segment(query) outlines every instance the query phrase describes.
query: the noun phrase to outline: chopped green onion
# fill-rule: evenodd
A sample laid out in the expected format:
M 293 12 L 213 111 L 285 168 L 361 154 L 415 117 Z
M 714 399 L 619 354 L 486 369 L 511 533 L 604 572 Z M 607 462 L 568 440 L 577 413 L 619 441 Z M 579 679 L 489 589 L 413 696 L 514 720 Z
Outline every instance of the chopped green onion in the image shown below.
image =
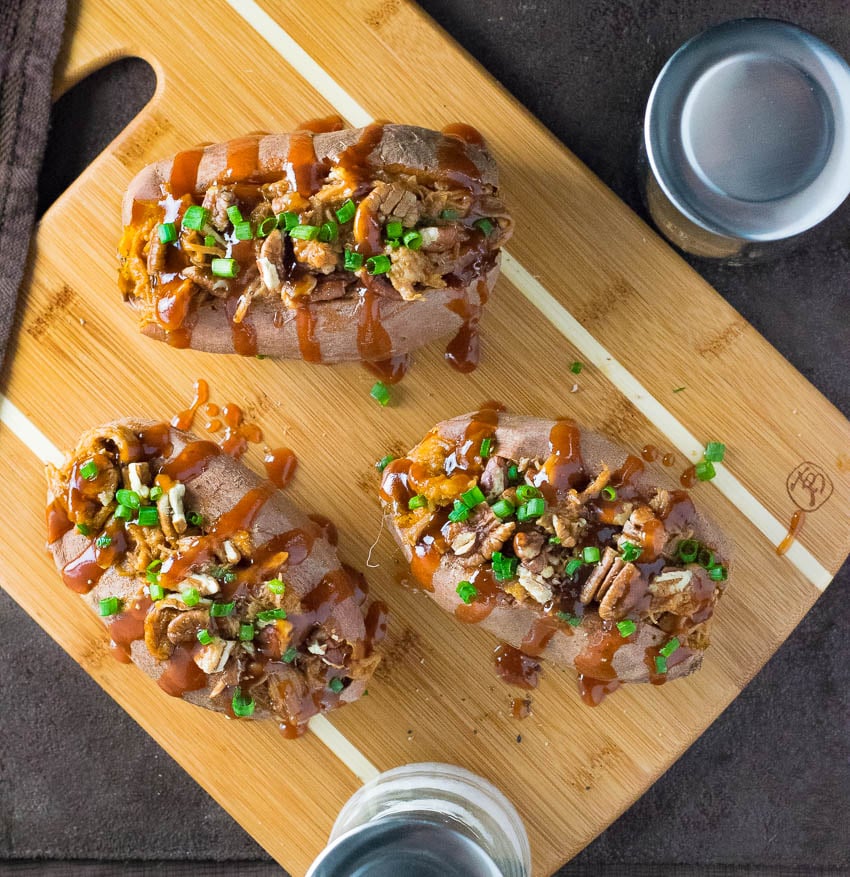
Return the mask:
M 680 541 L 677 547 L 677 553 L 680 560 L 685 563 L 691 563 L 696 560 L 700 549 L 699 543 L 694 539 Z
M 639 558 L 643 551 L 643 547 L 627 541 L 620 546 L 620 550 L 622 558 L 626 563 L 633 562 Z
M 266 238 L 277 226 L 277 216 L 268 216 L 259 222 L 256 233 L 258 238 Z
M 231 704 L 234 715 L 241 718 L 246 718 L 253 715 L 255 708 L 255 703 L 253 698 L 249 695 L 243 694 L 241 688 L 237 687 L 234 693 Z
M 277 595 L 281 595 L 285 593 L 286 585 L 280 578 L 274 578 L 266 583 L 269 591 Z
M 552 536 L 548 540 L 550 544 L 559 545 L 561 544 L 561 540 L 560 538 L 556 536 Z
M 363 255 L 346 248 L 344 259 L 344 266 L 345 270 L 354 271 L 359 270 L 363 265 L 364 259 Z
M 708 460 L 699 461 L 695 466 L 695 474 L 698 480 L 703 481 L 707 481 L 712 479 L 716 476 L 716 471 L 712 462 Z
M 234 258 L 215 258 L 211 261 L 210 268 L 213 275 L 224 278 L 235 278 L 239 272 L 239 264 Z
M 727 577 L 727 569 L 721 564 L 717 564 L 708 569 L 709 578 L 714 581 L 724 581 Z
M 463 580 L 457 585 L 456 592 L 464 603 L 468 605 L 472 603 L 474 599 L 478 596 L 478 589 L 469 581 Z
M 583 550 L 582 555 L 584 562 L 589 564 L 598 563 L 600 560 L 600 549 L 596 546 L 586 546 Z
M 89 460 L 81 466 L 80 473 L 83 479 L 90 481 L 95 479 L 98 474 L 98 467 L 94 460 Z
M 337 240 L 339 233 L 339 227 L 337 223 L 333 221 L 330 221 L 323 224 L 320 228 L 319 237 L 318 239 L 323 242 L 333 242 Z
M 428 501 L 426 497 L 420 494 L 421 495 L 416 495 L 410 498 L 408 502 L 408 509 L 412 511 L 427 507 Z
M 680 646 L 680 640 L 676 637 L 674 637 L 666 643 L 660 650 L 660 654 L 666 658 L 670 657 Z
M 204 246 L 210 248 L 215 248 L 218 242 L 214 236 L 210 235 L 205 235 L 204 240 Z
M 316 240 L 319 236 L 320 230 L 320 226 L 298 224 L 289 231 L 291 237 L 304 240 Z
M 630 619 L 626 619 L 617 622 L 617 627 L 621 637 L 626 638 L 632 635 L 635 631 L 637 627 L 636 623 Z
M 263 623 L 268 623 L 273 621 L 286 619 L 287 615 L 285 610 L 281 608 L 277 608 L 264 611 L 258 613 L 257 620 Z
M 421 248 L 423 241 L 421 233 L 415 230 L 411 230 L 404 234 L 402 241 L 406 247 L 412 250 L 418 250 Z
M 188 588 L 182 589 L 180 593 L 181 598 L 185 605 L 190 607 L 198 604 L 200 600 L 200 594 L 197 588 L 189 587 Z
M 171 222 L 167 223 L 160 223 L 158 230 L 158 236 L 161 243 L 166 244 L 174 242 L 177 238 L 177 231 L 174 223 Z
M 722 462 L 725 456 L 726 449 L 725 444 L 718 442 L 709 442 L 706 446 L 704 454 L 705 460 L 712 462 Z
M 240 209 L 237 205 L 233 205 L 227 208 L 226 212 L 229 219 L 234 226 L 238 225 L 240 223 L 244 221 Z
M 121 602 L 118 597 L 113 596 L 108 598 L 103 598 L 99 600 L 99 616 L 104 617 L 111 616 L 117 614 L 120 610 L 121 606 Z
M 114 515 L 116 519 L 127 520 L 131 519 L 133 515 L 133 510 L 128 506 L 121 504 L 119 504 L 115 510 Z
M 392 263 L 388 256 L 382 254 L 377 256 L 371 257 L 366 260 L 366 266 L 367 272 L 371 275 L 378 275 L 386 273 L 391 269 Z
M 455 500 L 453 508 L 448 517 L 449 521 L 456 523 L 464 522 L 469 516 L 470 510 L 464 503 L 459 500 Z
M 110 546 L 112 542 L 112 537 L 107 534 L 102 534 L 95 539 L 95 544 L 97 547 L 102 549 Z
M 602 495 L 606 500 L 613 501 L 617 499 L 617 493 L 616 489 L 612 486 L 608 485 L 602 491 Z
M 580 374 L 583 369 L 583 363 L 579 361 L 573 361 L 570 367 L 570 370 L 572 373 L 577 375 Z
M 514 513 L 515 509 L 514 505 L 508 499 L 499 499 L 491 508 L 494 514 L 501 519 L 506 519 Z
M 256 354 L 255 357 L 258 360 L 264 360 L 268 357 L 267 356 L 266 354 Z
M 544 513 L 546 504 L 544 499 L 537 497 L 529 500 L 526 506 L 527 515 L 529 519 L 535 519 L 539 517 Z
M 526 502 L 518 506 L 516 510 L 516 517 L 519 522 L 526 522 L 530 516 L 528 512 L 528 508 Z
M 156 559 L 151 561 L 145 569 L 149 572 L 155 572 L 162 568 L 163 562 L 161 559 Z
M 149 506 L 138 509 L 138 525 L 146 527 L 154 527 L 159 526 L 159 514 L 157 508 L 154 506 Z
M 355 204 L 351 199 L 347 199 L 336 212 L 337 220 L 342 224 L 347 222 L 354 218 L 357 209 Z
M 197 512 L 190 512 L 187 516 L 188 522 L 193 526 L 200 527 L 203 523 L 204 520 L 203 515 Z
M 300 221 L 297 213 L 290 211 L 277 214 L 277 224 L 279 228 L 283 228 L 285 232 L 289 232 L 298 225 Z
M 297 656 L 298 653 L 296 648 L 290 646 L 284 653 L 281 660 L 285 663 L 292 663 Z
M 126 489 L 120 489 L 116 492 L 115 497 L 118 503 L 137 510 L 141 504 L 141 500 L 139 494 L 134 491 Z
M 185 212 L 182 222 L 183 227 L 192 230 L 200 231 L 207 223 L 209 219 L 209 211 L 202 206 L 196 205 L 191 205 Z
M 383 406 L 387 406 L 390 400 L 390 392 L 386 385 L 381 381 L 377 381 L 370 390 L 370 396 Z
M 152 501 L 156 501 L 162 497 L 163 493 L 163 489 L 158 486 L 154 486 L 150 491 L 149 496 Z
M 245 642 L 249 642 L 253 640 L 255 635 L 255 629 L 253 624 L 249 623 L 241 623 L 239 631 L 239 640 Z
M 473 223 L 474 227 L 478 228 L 485 236 L 489 236 L 493 231 L 495 227 L 494 223 L 490 219 L 484 218 L 480 218 Z
M 704 568 L 709 569 L 715 565 L 715 557 L 713 552 L 707 547 L 703 546 L 700 550 L 697 557 L 697 563 Z
M 656 672 L 660 674 L 666 674 L 668 669 L 667 664 L 667 659 L 663 655 L 659 655 L 655 657 L 655 664 Z
M 79 523 L 75 525 L 77 531 L 84 536 L 90 536 L 90 528 L 84 523 Z
M 483 458 L 487 458 L 490 453 L 492 445 L 492 438 L 486 437 L 481 441 L 480 452 L 480 456 Z
M 533 498 L 541 497 L 541 493 L 535 486 L 524 484 L 517 487 L 516 495 L 519 500 L 523 502 Z
M 229 584 L 233 583 L 236 579 L 236 574 L 229 570 L 223 572 L 222 577 L 221 575 L 222 580 L 225 584 Z
M 329 689 L 335 693 L 341 692 L 344 687 L 344 683 L 342 679 L 335 677 L 329 681 L 328 685 Z
M 150 599 L 154 602 L 156 602 L 164 598 L 165 594 L 164 588 L 159 583 L 150 583 L 149 590 Z
M 440 218 L 445 220 L 452 221 L 459 219 L 459 214 L 457 210 L 449 208 L 443 210 L 440 214 Z
M 209 645 L 214 639 L 207 629 L 202 629 L 197 632 L 197 638 L 200 643 L 204 645 Z
M 253 229 L 250 221 L 240 221 L 234 225 L 234 236 L 239 240 L 251 240 L 254 236 Z
M 380 460 L 375 464 L 376 469 L 380 472 L 384 471 L 387 465 L 395 459 L 392 455 L 386 455 Z
M 518 466 L 515 464 L 513 464 L 508 467 L 508 473 L 507 471 L 509 481 L 513 482 L 517 480 L 519 476 L 518 470 Z
M 235 600 L 228 603 L 223 603 L 213 602 L 210 608 L 210 615 L 213 617 L 227 617 L 231 615 L 235 608 Z
M 403 235 L 404 231 L 403 223 L 399 221 L 391 221 L 386 224 L 385 229 L 387 237 L 391 239 L 398 239 Z
M 495 578 L 499 581 L 509 580 L 515 577 L 519 561 L 514 557 L 508 557 L 499 552 L 494 552 L 492 556 L 492 565 Z
M 579 558 L 572 558 L 566 565 L 565 570 L 567 575 L 571 577 L 584 565 L 584 561 Z
M 462 494 L 460 498 L 464 505 L 471 509 L 485 502 L 486 497 L 477 484 Z

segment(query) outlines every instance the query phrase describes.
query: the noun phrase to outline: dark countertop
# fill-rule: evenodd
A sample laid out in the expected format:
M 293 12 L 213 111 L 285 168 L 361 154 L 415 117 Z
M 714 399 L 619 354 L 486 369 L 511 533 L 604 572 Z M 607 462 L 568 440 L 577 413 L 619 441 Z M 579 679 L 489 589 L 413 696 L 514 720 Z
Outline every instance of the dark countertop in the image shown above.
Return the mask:
M 680 761 L 624 815 L 559 874 L 563 875 L 850 874 L 850 638 L 850 568 L 847 564 L 805 620 L 754 681 Z M 0 597 L 0 873 L 99 875 L 114 874 L 270 875 L 281 873 L 246 834 L 30 619 L 4 593 Z M 747 15 L 783 18 L 809 28 L 850 58 L 850 20 L 846 3 L 710 0 L 691 5 L 671 0 L 425 0 L 420 4 L 524 103 L 615 192 L 640 213 L 635 158 L 645 98 L 664 60 L 686 39 L 714 22 Z M 731 269 L 692 259 L 692 264 L 817 387 L 846 414 L 850 412 L 850 210 L 846 203 L 803 249 L 775 263 Z M 152 72 L 141 62 L 120 62 L 63 98 L 56 111 L 41 195 L 45 207 L 138 109 L 126 107 L 126 82 L 131 81 L 142 105 L 153 88 Z

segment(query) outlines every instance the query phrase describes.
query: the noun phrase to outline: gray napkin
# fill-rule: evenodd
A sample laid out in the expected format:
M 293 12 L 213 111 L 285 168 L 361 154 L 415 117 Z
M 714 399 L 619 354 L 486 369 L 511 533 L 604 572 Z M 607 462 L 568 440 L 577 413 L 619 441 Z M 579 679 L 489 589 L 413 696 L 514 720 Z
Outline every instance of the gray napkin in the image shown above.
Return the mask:
M 0 17 L 0 365 L 4 358 L 14 315 L 17 295 L 26 262 L 36 205 L 37 182 L 44 151 L 50 114 L 53 68 L 62 37 L 67 0 L 4 0 Z

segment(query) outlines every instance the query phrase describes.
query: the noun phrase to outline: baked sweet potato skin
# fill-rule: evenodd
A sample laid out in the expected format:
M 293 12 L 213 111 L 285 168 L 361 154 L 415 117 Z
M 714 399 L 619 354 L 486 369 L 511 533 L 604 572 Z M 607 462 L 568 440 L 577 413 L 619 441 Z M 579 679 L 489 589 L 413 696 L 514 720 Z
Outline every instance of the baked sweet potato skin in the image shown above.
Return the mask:
M 137 312 L 141 333 L 169 344 L 212 352 L 297 358 L 323 363 L 353 361 L 380 362 L 404 356 L 440 337 L 477 335 L 480 314 L 498 279 L 501 247 L 510 236 L 513 222 L 498 195 L 497 167 L 484 142 L 414 126 L 375 123 L 365 128 L 247 137 L 184 152 L 145 167 L 130 184 L 123 203 L 124 234 L 119 247 L 121 288 L 125 299 Z M 267 223 L 286 213 L 317 231 L 332 227 L 324 239 L 299 239 L 281 224 L 269 235 Z M 208 208 L 206 225 L 194 233 L 182 225 L 186 210 L 202 202 Z M 237 207 L 256 237 L 247 240 L 229 223 L 226 207 Z M 449 357 L 462 370 L 474 368 L 477 345 L 473 340 L 464 355 Z M 235 277 L 212 272 L 212 259 L 239 265 Z M 366 260 L 374 256 L 386 260 L 391 266 L 374 275 Z M 356 203 L 355 217 L 337 222 L 341 206 Z M 402 238 L 388 239 L 389 221 L 404 229 Z M 173 226 L 171 242 L 159 241 L 163 225 Z M 348 265 L 349 251 L 362 265 Z
M 185 487 L 184 508 L 203 518 L 204 525 L 185 531 L 180 549 L 159 554 L 167 559 L 157 570 L 167 570 L 169 556 L 178 559 L 191 551 L 192 544 L 205 538 L 241 504 L 250 506 L 232 539 L 243 548 L 241 559 L 231 568 L 238 573 L 281 534 L 288 535 L 289 556 L 266 571 L 264 579 L 279 578 L 285 581 L 285 595 L 275 601 L 290 608 L 287 617 L 292 646 L 306 659 L 306 635 L 345 645 L 345 667 L 331 675 L 349 676 L 340 691 L 327 690 L 327 679 L 306 678 L 297 661 L 281 664 L 280 655 L 262 655 L 275 631 L 262 632 L 257 625 L 255 595 L 263 591 L 266 609 L 272 606 L 262 584 L 225 586 L 210 598 L 215 602 L 236 601 L 231 638 L 236 638 L 240 622 L 254 622 L 257 628 L 252 655 L 240 655 L 247 666 L 253 658 L 264 666 L 252 668 L 267 675 L 270 685 L 246 686 L 255 701 L 254 718 L 275 717 L 290 737 L 300 733 L 310 715 L 359 698 L 380 658 L 372 649 L 365 619 L 365 591 L 342 564 L 323 530 L 276 489 L 238 461 L 191 434 L 150 421 L 121 420 L 87 431 L 62 467 L 48 467 L 48 520 L 50 533 L 48 547 L 62 576 L 93 546 L 100 532 L 112 534 L 113 546 L 122 531 L 114 528 L 114 497 L 102 513 L 106 526 L 83 533 L 74 525 L 81 522 L 82 514 L 69 508 L 70 469 L 98 456 L 100 449 L 118 447 L 121 468 L 131 459 L 147 461 L 154 476 L 198 449 L 201 463 L 182 480 Z M 148 639 L 151 612 L 179 600 L 179 584 L 171 582 L 164 601 L 150 603 L 150 583 L 165 578 L 145 572 L 158 567 L 127 536 L 128 550 L 105 568 L 83 597 L 98 615 L 101 600 L 119 597 L 122 613 L 102 619 L 111 633 L 132 607 L 141 606 L 146 628 L 140 620 L 133 641 L 123 643 L 130 659 L 156 681 L 169 672 L 171 659 L 180 648 L 197 651 L 195 637 L 177 648 L 167 660 L 152 654 Z M 190 668 L 190 687 L 175 692 L 175 682 L 163 687 L 193 704 L 233 715 L 231 700 L 236 680 L 228 670 L 204 675 Z M 270 684 L 278 678 L 305 686 L 303 703 L 290 710 L 273 701 Z M 155 435 L 158 449 L 144 456 L 125 450 L 127 437 Z M 191 565 L 186 573 L 202 571 L 200 565 Z M 222 539 L 214 545 L 220 557 Z M 250 560 L 244 546 L 253 546 Z M 122 658 L 121 648 L 114 648 L 117 657 Z
M 544 605 L 525 594 L 521 600 L 503 591 L 493 579 L 467 606 L 457 592 L 460 581 L 476 581 L 475 574 L 491 567 L 482 559 L 475 565 L 456 555 L 444 537 L 439 551 L 428 549 L 449 532 L 445 514 L 429 527 L 416 517 L 447 509 L 461 492 L 480 482 L 486 461 L 474 452 L 484 438 L 491 440 L 489 455 L 510 461 L 545 461 L 553 459 L 553 436 L 562 424 L 569 425 L 571 450 L 580 461 L 585 478 L 578 478 L 579 488 L 603 472 L 627 471 L 632 496 L 644 498 L 665 487 L 663 473 L 644 464 L 598 432 L 567 422 L 484 411 L 463 415 L 438 424 L 406 458 L 390 464 L 384 472 L 381 495 L 392 533 L 420 582 L 442 608 L 464 620 L 474 622 L 513 647 L 558 664 L 577 668 L 586 678 L 615 682 L 659 682 L 684 676 L 699 668 L 707 641 L 707 627 L 721 586 L 711 595 L 694 623 L 663 629 L 637 611 L 622 616 L 635 621 L 636 628 L 630 636 L 622 636 L 612 618 L 603 619 L 593 601 L 581 607 L 575 590 L 565 598 L 556 587 L 553 600 Z M 687 510 L 686 536 L 712 548 L 716 558 L 728 566 L 732 545 L 719 527 L 676 491 L 675 496 Z M 674 632 L 682 644 L 669 658 L 667 672 L 660 675 L 653 662 Z M 430 500 L 427 509 L 411 512 L 405 508 L 406 497 L 419 491 Z M 567 621 L 576 608 L 583 613 L 576 627 Z M 579 535 L 574 553 L 579 555 L 584 540 Z M 660 561 L 650 575 L 655 579 L 662 566 Z M 693 565 L 692 575 L 706 576 Z M 504 539 L 509 547 L 513 532 Z M 665 485 L 672 496 L 674 485 Z M 558 610 L 567 610 L 560 620 Z M 443 489 L 453 480 L 451 489 Z

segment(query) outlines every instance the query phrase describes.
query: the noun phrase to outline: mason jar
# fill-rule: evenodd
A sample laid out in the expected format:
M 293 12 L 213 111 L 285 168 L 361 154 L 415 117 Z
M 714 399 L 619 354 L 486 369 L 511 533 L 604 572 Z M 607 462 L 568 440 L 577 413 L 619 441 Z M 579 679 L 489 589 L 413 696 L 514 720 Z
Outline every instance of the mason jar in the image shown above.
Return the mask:
M 739 264 L 781 253 L 802 240 L 803 235 L 832 213 L 850 194 L 850 66 L 834 49 L 807 31 L 788 23 L 769 19 L 741 19 L 714 26 L 688 41 L 668 60 L 654 84 L 646 107 L 640 166 L 643 198 L 654 223 L 669 241 L 687 253 Z

